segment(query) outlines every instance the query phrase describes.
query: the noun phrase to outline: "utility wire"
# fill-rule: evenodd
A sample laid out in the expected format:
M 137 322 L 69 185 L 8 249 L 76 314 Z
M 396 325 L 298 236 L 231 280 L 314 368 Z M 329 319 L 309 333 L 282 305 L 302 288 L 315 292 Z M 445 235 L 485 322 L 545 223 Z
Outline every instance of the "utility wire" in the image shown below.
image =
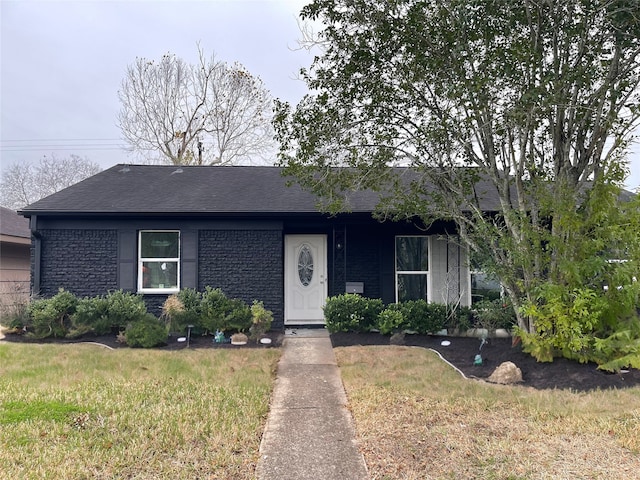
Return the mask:
M 114 150 L 123 150 L 127 148 L 127 145 L 123 143 L 123 139 L 115 138 L 91 138 L 87 139 L 81 138 L 67 138 L 65 139 L 18 139 L 4 140 L 0 141 L 0 151 L 7 152 L 51 151 L 58 151 L 74 149 L 79 149 L 87 151 Z

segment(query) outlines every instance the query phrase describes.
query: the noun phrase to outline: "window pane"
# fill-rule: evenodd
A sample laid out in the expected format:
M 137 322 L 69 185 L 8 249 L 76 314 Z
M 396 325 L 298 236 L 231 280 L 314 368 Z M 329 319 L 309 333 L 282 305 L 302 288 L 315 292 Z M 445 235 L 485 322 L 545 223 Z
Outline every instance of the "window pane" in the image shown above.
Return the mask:
M 412 300 L 427 300 L 427 274 L 398 274 L 398 301 L 401 302 Z
M 178 287 L 177 270 L 178 272 L 177 262 L 143 262 L 142 271 L 143 288 L 161 288 L 169 289 Z
M 314 267 L 313 256 L 311 250 L 308 245 L 304 244 L 299 252 L 298 261 L 298 273 L 300 281 L 303 286 L 309 286 L 311 282 L 313 277 Z
M 499 282 L 492 277 L 484 273 L 478 272 L 471 274 L 471 283 L 472 303 L 483 300 L 494 300 L 500 298 L 501 290 L 501 286 Z
M 141 258 L 177 258 L 179 255 L 179 232 L 141 232 Z
M 428 237 L 414 236 L 416 237 L 396 237 L 396 271 L 428 271 Z

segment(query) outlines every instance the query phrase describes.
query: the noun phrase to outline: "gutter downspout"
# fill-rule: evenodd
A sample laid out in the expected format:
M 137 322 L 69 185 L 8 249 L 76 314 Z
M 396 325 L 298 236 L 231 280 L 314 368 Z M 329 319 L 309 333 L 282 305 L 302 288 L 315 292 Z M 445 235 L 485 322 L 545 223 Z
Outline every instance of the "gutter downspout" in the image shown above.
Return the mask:
M 37 230 L 37 215 L 30 216 L 30 228 L 33 241 L 33 256 L 32 265 L 33 269 L 32 282 L 32 295 L 38 295 L 40 291 L 41 277 L 41 252 L 42 236 Z

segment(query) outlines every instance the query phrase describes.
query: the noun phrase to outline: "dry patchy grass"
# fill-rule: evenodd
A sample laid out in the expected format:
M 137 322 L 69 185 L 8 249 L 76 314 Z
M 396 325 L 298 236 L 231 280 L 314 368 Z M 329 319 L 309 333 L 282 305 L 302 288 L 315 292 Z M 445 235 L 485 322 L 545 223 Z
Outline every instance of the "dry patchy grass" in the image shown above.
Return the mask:
M 94 345 L 43 345 L 1 344 L 0 352 L 0 478 L 14 479 L 157 478 L 188 479 L 244 479 L 253 478 L 260 440 L 266 418 L 279 350 L 273 349 L 160 351 L 128 349 L 111 351 Z
M 521 387 L 500 386 L 465 379 L 427 350 L 407 347 L 348 347 L 335 349 L 360 442 L 372 479 L 640 479 L 640 388 L 583 393 L 555 390 L 542 391 Z

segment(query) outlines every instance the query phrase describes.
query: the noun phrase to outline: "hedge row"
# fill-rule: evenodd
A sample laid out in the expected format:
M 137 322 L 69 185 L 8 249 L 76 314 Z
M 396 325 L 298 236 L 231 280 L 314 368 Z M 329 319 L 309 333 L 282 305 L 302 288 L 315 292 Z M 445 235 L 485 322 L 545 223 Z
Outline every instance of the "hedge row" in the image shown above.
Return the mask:
M 328 299 L 324 309 L 325 318 L 328 330 L 332 333 L 339 332 L 354 332 L 359 333 L 375 331 L 385 334 L 401 331 L 411 331 L 421 334 L 435 333 L 444 329 L 464 331 L 470 328 L 485 328 L 492 330 L 499 328 L 511 328 L 515 322 L 515 314 L 513 308 L 499 300 L 481 302 L 475 305 L 473 309 L 466 307 L 453 308 L 444 304 L 430 303 L 423 300 L 409 301 L 384 306 L 382 300 L 368 298 L 353 294 L 342 294 Z
M 184 333 L 190 325 L 193 334 L 221 332 L 228 333 L 247 331 L 256 339 L 270 328 L 273 314 L 264 308 L 262 302 L 255 301 L 251 307 L 241 300 L 229 298 L 220 290 L 207 287 L 203 293 L 190 289 L 186 289 L 168 298 L 163 307 L 163 314 L 160 319 L 148 312 L 142 296 L 121 291 L 111 292 L 104 296 L 79 298 L 69 292 L 62 289 L 52 298 L 34 300 L 27 305 L 23 312 L 9 319 L 9 327 L 15 330 L 21 330 L 33 338 L 41 339 L 49 337 L 74 339 L 87 334 L 102 335 L 111 333 L 121 334 L 128 345 L 135 347 L 152 347 L 166 343 L 169 332 Z
M 249 332 L 251 337 L 255 339 L 270 329 L 273 317 L 272 312 L 265 309 L 263 303 L 255 300 L 251 306 L 239 299 L 229 298 L 219 289 L 207 287 L 203 293 L 192 289 L 184 289 L 174 296 L 169 297 L 163 307 L 163 315 L 167 322 L 171 331 L 184 333 L 189 325 L 194 334 L 213 334 L 217 332 Z

